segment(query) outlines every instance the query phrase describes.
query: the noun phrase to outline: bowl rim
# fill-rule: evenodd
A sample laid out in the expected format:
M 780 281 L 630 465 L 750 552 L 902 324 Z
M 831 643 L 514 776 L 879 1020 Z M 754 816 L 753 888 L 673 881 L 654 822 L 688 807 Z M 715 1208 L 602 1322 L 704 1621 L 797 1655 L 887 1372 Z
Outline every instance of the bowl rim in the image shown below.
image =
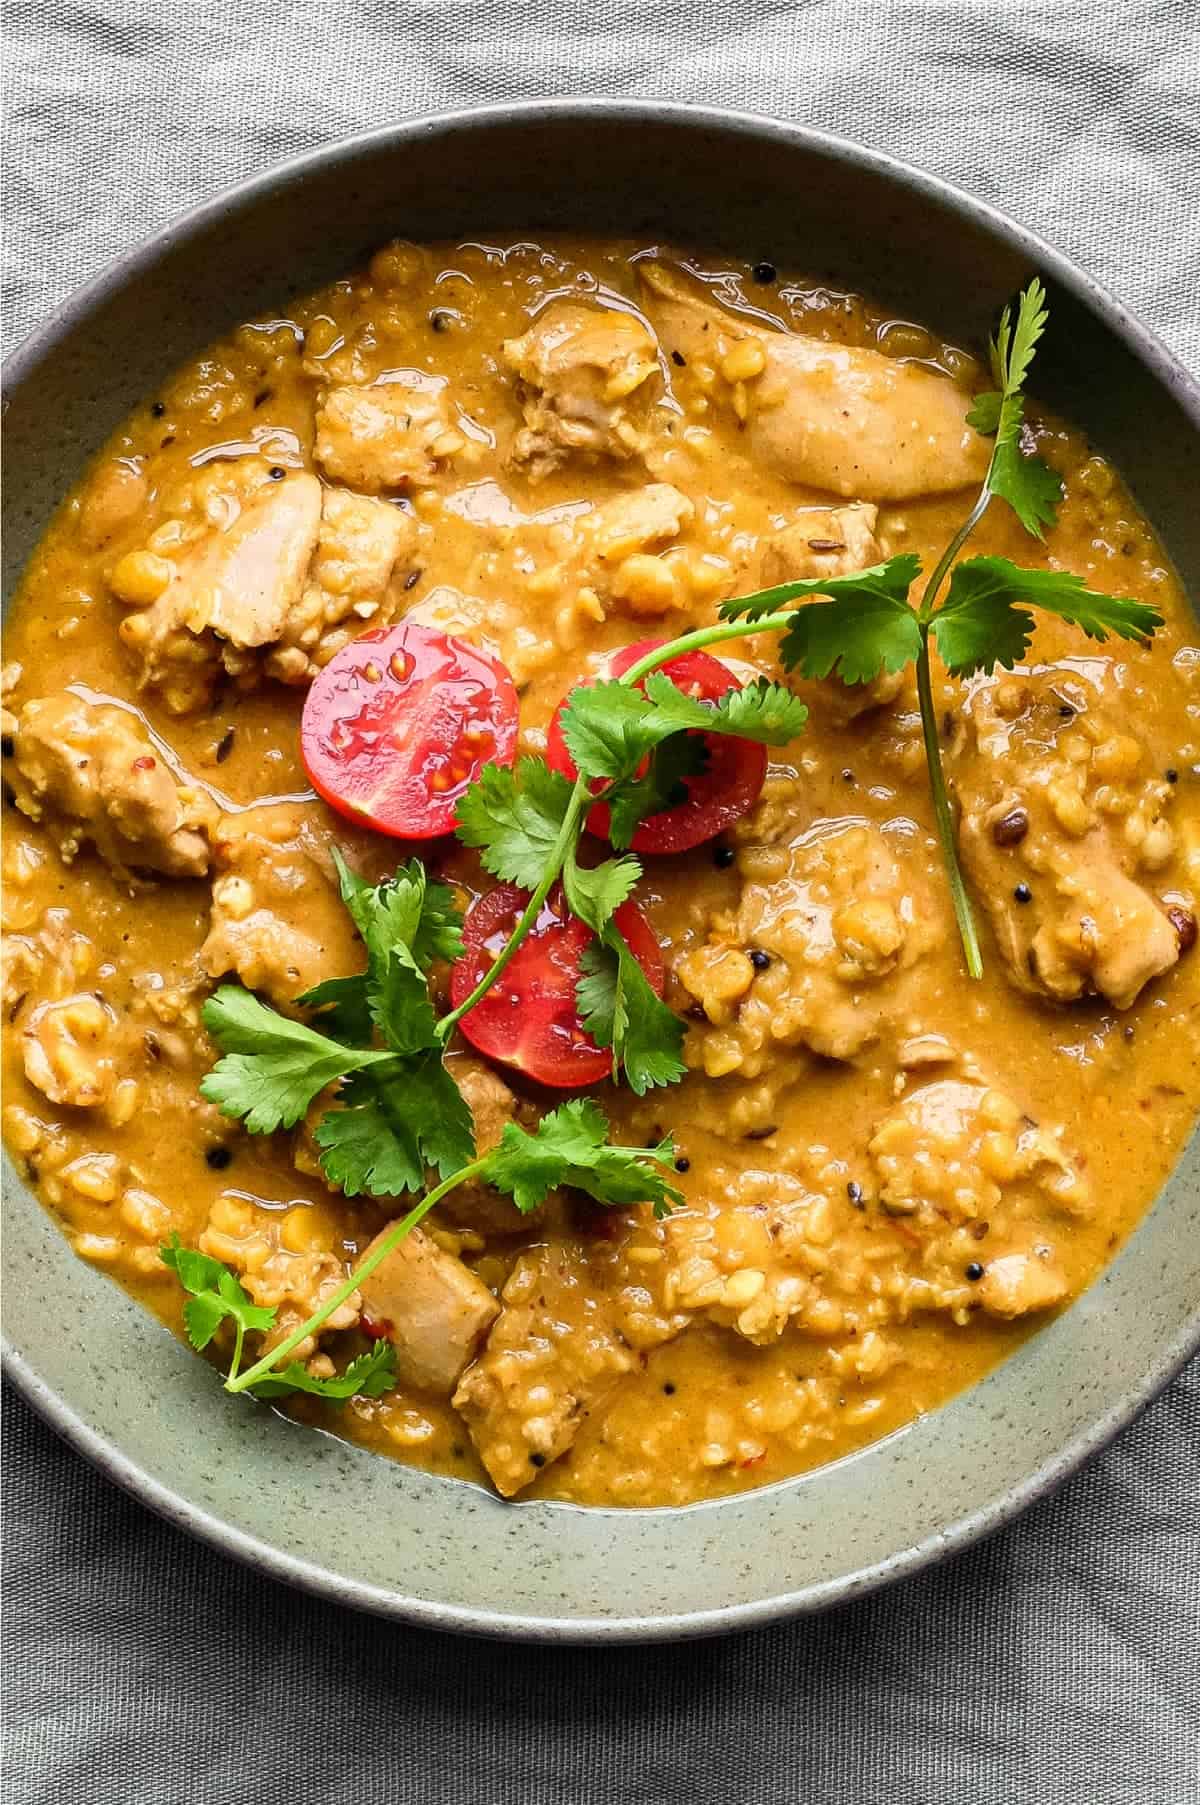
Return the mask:
M 321 1599 L 421 1627 L 528 1642 L 589 1644 L 675 1641 L 745 1630 L 849 1602 L 960 1552 L 1005 1525 L 1062 1483 L 1109 1443 L 1164 1389 L 1200 1347 L 1200 1303 L 1140 1378 L 1128 1386 L 1101 1416 L 1036 1465 L 1026 1478 L 952 1524 L 860 1570 L 745 1603 L 645 1617 L 536 1616 L 418 1599 L 340 1575 L 237 1528 L 206 1508 L 186 1501 L 148 1473 L 60 1397 L 5 1335 L 0 1338 L 4 1374 L 51 1428 L 108 1477 L 163 1519 L 256 1570 Z M 376 149 L 424 136 L 448 135 L 508 124 L 599 122 L 698 129 L 770 141 L 861 168 L 961 216 L 1023 255 L 1097 314 L 1171 394 L 1200 434 L 1200 384 L 1172 351 L 1115 296 L 1069 257 L 995 207 L 935 174 L 836 134 L 751 111 L 669 101 L 595 97 L 497 103 L 423 113 L 338 139 L 249 176 L 200 202 L 103 267 L 9 353 L 0 369 L 5 384 L 21 382 L 56 352 L 62 340 L 116 289 L 150 271 L 166 251 L 248 204 L 293 186 L 312 171 L 353 162 Z

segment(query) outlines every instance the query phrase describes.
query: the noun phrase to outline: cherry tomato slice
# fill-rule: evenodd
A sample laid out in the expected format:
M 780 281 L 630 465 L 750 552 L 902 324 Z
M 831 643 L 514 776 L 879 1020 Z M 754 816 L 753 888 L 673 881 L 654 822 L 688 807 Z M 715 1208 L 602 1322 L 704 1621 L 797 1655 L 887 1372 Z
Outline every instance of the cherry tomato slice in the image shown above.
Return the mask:
M 701 734 L 709 756 L 704 770 L 683 780 L 688 795 L 685 801 L 640 821 L 631 841 L 633 850 L 652 854 L 671 854 L 686 851 L 720 834 L 749 811 L 764 785 L 768 755 L 765 746 L 727 735 Z M 698 700 L 715 701 L 732 688 L 741 687 L 740 681 L 723 662 L 703 652 L 688 652 L 659 667 L 680 688 Z M 545 757 L 552 768 L 573 779 L 577 773 L 560 726 L 565 698 L 550 723 Z M 666 642 L 650 639 L 620 650 L 610 661 L 609 676 L 619 677 L 648 652 Z M 610 810 L 599 804 L 589 814 L 587 827 L 600 837 L 608 837 Z
M 569 913 L 561 886 L 553 888 L 529 934 L 492 988 L 459 1024 L 463 1035 L 485 1056 L 517 1068 L 539 1084 L 559 1088 L 577 1088 L 601 1081 L 611 1073 L 611 1051 L 599 1048 L 582 1027 L 575 1002 L 581 955 L 593 938 L 590 928 Z M 463 931 L 465 950 L 451 974 L 451 999 L 455 1008 L 471 994 L 503 947 L 529 899 L 529 892 L 504 884 L 481 897 L 467 913 Z M 638 905 L 626 901 L 613 918 L 657 995 L 662 996 L 666 976 L 657 938 Z
M 405 839 L 426 839 L 452 832 L 458 800 L 486 764 L 511 765 L 517 740 L 518 702 L 511 674 L 497 659 L 471 645 L 413 621 L 365 633 L 341 650 L 319 674 L 308 692 L 301 723 L 301 754 L 317 793 L 345 817 L 383 833 Z

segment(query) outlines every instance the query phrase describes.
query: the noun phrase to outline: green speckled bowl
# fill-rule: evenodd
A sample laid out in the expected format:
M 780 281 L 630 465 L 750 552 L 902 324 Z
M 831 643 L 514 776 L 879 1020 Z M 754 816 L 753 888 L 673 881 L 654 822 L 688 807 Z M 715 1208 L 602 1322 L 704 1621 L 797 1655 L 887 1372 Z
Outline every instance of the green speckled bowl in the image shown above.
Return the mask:
M 1200 1146 L 1195 1142 L 1136 1234 L 1092 1289 L 982 1384 L 901 1433 L 813 1475 L 721 1503 L 680 1510 L 609 1512 L 540 1504 L 507 1505 L 471 1486 L 422 1476 L 223 1394 L 210 1371 L 70 1248 L 7 1164 L 5 1170 L 7 1364 L 12 1380 L 70 1441 L 144 1501 L 225 1551 L 331 1599 L 442 1628 L 560 1641 L 663 1639 L 724 1631 L 822 1607 L 908 1573 L 1002 1524 L 1105 1444 L 1173 1375 L 1200 1340 Z M 107 272 L 13 358 L 7 377 L 6 594 L 61 496 L 117 422 L 176 365 L 227 328 L 339 273 L 388 237 L 498 237 L 546 226 L 664 238 L 771 258 L 867 291 L 962 341 L 981 341 L 1000 301 L 1036 267 L 1050 282 L 1052 326 L 1038 389 L 1085 427 L 1122 467 L 1193 592 L 1200 592 L 1200 513 L 1195 496 L 1200 391 L 1144 329 L 1059 255 L 973 200 L 872 152 L 779 123 L 660 105 L 598 103 L 522 106 L 405 123 L 291 164 L 201 209 Z

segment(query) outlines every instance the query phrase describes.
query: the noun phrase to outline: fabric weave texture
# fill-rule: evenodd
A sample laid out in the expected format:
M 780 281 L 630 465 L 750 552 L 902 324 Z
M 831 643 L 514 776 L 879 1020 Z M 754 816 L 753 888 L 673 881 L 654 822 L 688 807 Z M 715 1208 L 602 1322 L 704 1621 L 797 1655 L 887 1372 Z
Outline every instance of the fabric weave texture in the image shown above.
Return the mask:
M 65 1448 L 10 1391 L 6 1404 L 5 1794 L 9 1805 L 631 1805 L 1197 1805 L 1200 1789 L 1200 1365 L 1195 1363 L 1108 1452 L 1006 1531 L 943 1567 L 824 1617 L 714 1642 L 652 1649 L 522 1649 L 444 1637 L 355 1616 L 255 1576 L 157 1520 Z M 1194 369 L 1200 364 L 1200 11 L 1192 0 L 563 0 L 280 0 L 7 0 L 7 233 L 2 269 L 9 346 L 119 253 L 232 181 L 338 137 L 408 114 L 488 101 L 573 94 L 651 96 L 763 111 L 842 133 L 949 177 L 1049 237 L 1119 294 Z

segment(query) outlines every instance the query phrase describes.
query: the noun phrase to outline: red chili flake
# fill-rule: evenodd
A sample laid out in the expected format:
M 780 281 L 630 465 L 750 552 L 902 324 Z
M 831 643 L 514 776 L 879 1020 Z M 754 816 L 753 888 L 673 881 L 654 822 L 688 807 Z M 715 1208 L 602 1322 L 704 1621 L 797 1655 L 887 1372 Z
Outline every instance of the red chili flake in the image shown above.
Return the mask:
M 132 769 L 136 771 L 148 771 L 155 768 L 157 761 L 153 756 L 147 755 L 142 755 L 133 761 Z

